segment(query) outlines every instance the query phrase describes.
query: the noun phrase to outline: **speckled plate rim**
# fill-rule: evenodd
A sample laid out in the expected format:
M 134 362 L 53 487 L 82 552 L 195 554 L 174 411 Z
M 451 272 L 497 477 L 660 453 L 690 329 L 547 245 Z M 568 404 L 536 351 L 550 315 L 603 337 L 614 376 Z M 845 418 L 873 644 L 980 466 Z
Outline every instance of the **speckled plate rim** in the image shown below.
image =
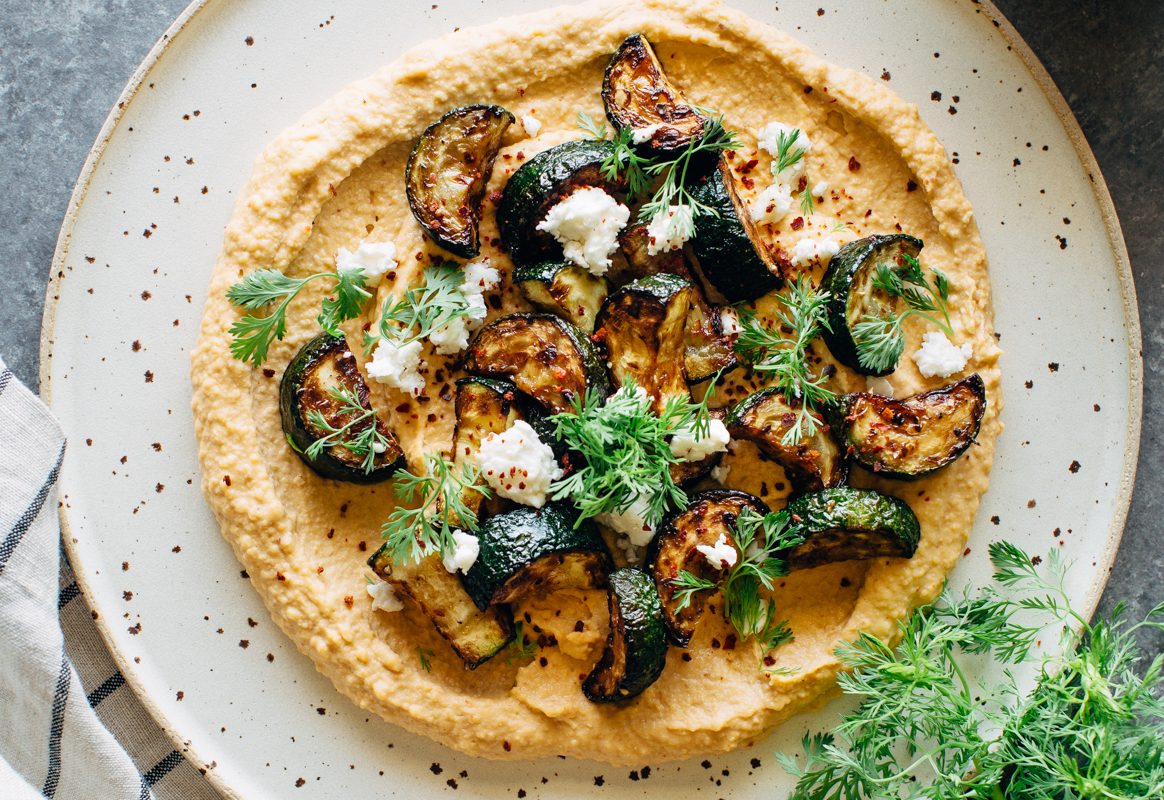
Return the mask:
M 1106 230 L 1119 281 L 1127 343 L 1129 396 L 1126 446 L 1115 505 L 1098 568 L 1082 604 L 1085 619 L 1093 615 L 1107 583 L 1124 530 L 1135 482 L 1141 434 L 1143 382 L 1142 339 L 1137 298 L 1130 261 L 1117 212 L 1097 161 L 1076 118 L 1049 73 L 1021 35 L 990 0 L 972 0 L 982 8 L 1017 55 L 1053 109 L 1088 175 Z M 65 213 L 52 260 L 42 323 L 39 356 L 39 393 L 46 404 L 51 404 L 51 353 L 61 283 L 77 217 L 89 191 L 93 176 L 128 106 L 138 94 L 147 77 L 189 23 L 216 0 L 193 0 L 156 42 L 133 74 L 104 122 L 80 172 Z M 108 624 L 109 615 L 98 613 L 95 621 L 110 655 L 136 696 L 178 750 L 200 762 L 198 754 L 147 691 L 128 655 L 118 650 Z M 85 599 L 92 604 L 89 577 L 73 538 L 66 506 L 59 509 L 63 545 Z M 242 798 L 219 773 L 210 770 L 204 775 L 215 789 L 228 798 Z

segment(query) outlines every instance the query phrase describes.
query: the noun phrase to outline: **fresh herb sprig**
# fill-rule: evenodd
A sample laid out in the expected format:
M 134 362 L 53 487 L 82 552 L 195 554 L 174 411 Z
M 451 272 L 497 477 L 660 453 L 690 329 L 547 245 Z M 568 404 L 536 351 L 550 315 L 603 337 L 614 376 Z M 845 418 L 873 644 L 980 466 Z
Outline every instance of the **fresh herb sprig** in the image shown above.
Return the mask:
M 308 412 L 308 422 L 318 430 L 325 432 L 324 436 L 314 439 L 307 448 L 306 455 L 312 459 L 317 459 L 326 447 L 341 446 L 353 454 L 363 458 L 362 468 L 366 474 L 374 470 L 376 457 L 387 450 L 392 442 L 379 430 L 374 409 L 365 407 L 354 390 L 346 387 L 337 387 L 329 390 L 329 396 L 340 406 L 337 412 L 343 419 L 343 425 L 336 427 L 316 408 Z
M 873 285 L 892 297 L 899 297 L 905 301 L 906 308 L 903 312 L 884 316 L 867 315 L 853 327 L 853 336 L 859 361 L 865 368 L 882 371 L 892 368 L 901 357 L 906 343 L 901 324 L 910 316 L 918 316 L 934 324 L 949 336 L 954 335 L 948 311 L 949 281 L 939 269 L 931 268 L 934 277 L 933 284 L 928 280 L 917 258 L 903 253 L 901 266 L 896 266 L 883 262 L 877 264 Z
M 417 651 L 420 667 L 426 672 L 431 672 L 431 660 L 435 655 L 434 650 L 418 647 Z
M 811 185 L 806 185 L 800 194 L 799 205 L 803 216 L 810 217 L 814 213 L 815 207 L 815 202 Z
M 522 620 L 515 622 L 514 637 L 509 647 L 509 654 L 506 658 L 506 664 L 511 665 L 516 661 L 525 661 L 533 658 L 536 654 L 539 646 L 536 639 L 531 639 L 524 630 Z
M 824 371 L 814 372 L 809 362 L 811 342 L 824 330 L 831 330 L 827 316 L 828 292 L 814 288 L 807 278 L 801 274 L 785 294 L 776 295 L 781 307 L 776 311 L 781 327 L 773 329 L 763 325 L 755 313 L 747 309 L 739 309 L 741 329 L 735 349 L 757 372 L 771 376 L 775 385 L 789 401 L 799 401 L 796 423 L 782 436 L 782 443 L 791 446 L 815 434 L 821 423 L 814 410 L 835 399 L 835 393 L 825 385 L 828 376 Z
M 793 800 L 857 800 L 861 798 L 896 798 L 904 800 L 1045 800 L 1049 798 L 1159 798 L 1164 791 L 1164 655 L 1157 655 L 1143 672 L 1134 634 L 1143 627 L 1164 630 L 1164 604 L 1156 606 L 1140 624 L 1125 625 L 1119 605 L 1110 619 L 1089 623 L 1071 608 L 1064 587 L 1065 566 L 1054 550 L 1044 566 L 1013 544 L 994 543 L 989 546 L 996 584 L 975 595 L 946 593 L 900 626 L 901 643 L 895 647 L 868 634 L 837 651 L 849 671 L 838 678 L 842 690 L 862 702 L 832 733 L 806 737 L 804 765 L 781 753 L 777 758 L 799 779 Z M 1037 640 L 1049 627 L 1061 629 L 1063 655 L 1042 660 L 1035 688 L 1024 698 L 1010 669 L 994 685 L 969 681 L 963 654 L 987 654 L 1005 666 L 1027 661 Z
M 230 348 L 234 357 L 259 367 L 265 361 L 271 344 L 276 340 L 282 340 L 286 333 L 286 315 L 289 304 L 310 282 L 320 279 L 335 280 L 334 294 L 323 301 L 317 321 L 324 330 L 338 336 L 340 323 L 359 315 L 364 302 L 372 296 L 365 288 L 366 276 L 360 270 L 343 270 L 336 272 L 320 272 L 301 278 L 289 277 L 277 269 L 256 269 L 230 287 L 225 296 L 233 305 L 251 311 L 257 311 L 273 303 L 278 303 L 269 315 L 248 314 L 235 321 L 229 330 L 233 338 Z
M 777 150 L 776 159 L 772 162 L 771 169 L 774 178 L 779 178 L 785 171 L 789 170 L 802 160 L 807 152 L 807 148 L 795 146 L 802 131 L 795 129 L 781 131 L 777 132 Z
M 365 347 L 370 348 L 382 339 L 402 345 L 428 337 L 435 331 L 456 320 L 468 316 L 469 304 L 462 290 L 463 272 L 456 264 L 444 263 L 426 267 L 423 271 L 423 284 L 408 289 L 401 297 L 389 297 L 384 301 L 376 333 L 365 334 Z
M 429 453 L 425 455 L 426 473 L 418 475 L 406 470 L 398 471 L 394 478 L 394 487 L 398 496 L 413 507 L 399 506 L 387 517 L 381 532 L 387 543 L 392 564 L 415 562 L 432 553 L 444 554 L 453 544 L 453 530 L 460 529 L 475 532 L 478 527 L 477 514 L 465 502 L 466 493 L 477 493 L 486 498 L 492 496 L 489 488 L 479 483 L 479 470 L 471 464 L 456 465 L 439 454 Z
M 681 570 L 671 583 L 679 589 L 675 593 L 680 611 L 690 603 L 696 592 L 722 587 L 725 615 L 742 639 L 755 638 L 766 653 L 792 638 L 792 633 L 785 620 L 779 619 L 774 601 L 762 593 L 772 591 L 775 580 L 788 574 L 787 562 L 774 555 L 784 548 L 795 546 L 803 541 L 803 536 L 792 523 L 786 510 L 762 515 L 746 506 L 738 516 L 731 530 L 731 538 L 741 556 L 720 581 L 712 581 L 698 576 L 686 570 Z

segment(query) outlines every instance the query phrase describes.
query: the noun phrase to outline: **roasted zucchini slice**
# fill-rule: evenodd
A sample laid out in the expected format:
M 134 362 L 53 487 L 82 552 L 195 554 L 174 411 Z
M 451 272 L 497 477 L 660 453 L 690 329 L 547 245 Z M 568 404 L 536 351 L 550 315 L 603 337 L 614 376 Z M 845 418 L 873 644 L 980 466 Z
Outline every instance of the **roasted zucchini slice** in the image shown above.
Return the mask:
M 507 381 L 471 376 L 457 380 L 454 407 L 456 421 L 453 439 L 453 463 L 462 468 L 467 464 L 475 464 L 482 441 L 492 433 L 502 433 L 510 428 L 515 421 L 526 418 L 522 406 L 533 404 L 528 401 L 524 404 L 515 386 Z M 474 513 L 478 512 L 484 498 L 479 492 L 467 488 L 462 494 L 462 502 Z
M 620 248 L 626 260 L 633 278 L 642 278 L 661 273 L 673 274 L 684 278 L 697 288 L 700 284 L 697 275 L 683 248 L 651 254 L 649 250 L 650 238 L 646 225 L 633 223 L 623 229 L 618 236 Z
M 975 374 L 941 388 L 900 400 L 864 392 L 845 395 L 839 400 L 834 416 L 834 426 L 840 439 L 848 448 L 855 462 L 880 476 L 911 480 L 927 475 L 951 463 L 961 456 L 976 439 L 987 403 L 984 385 L 979 375 Z
M 792 270 L 792 264 L 785 258 L 779 258 L 757 237 L 749 211 L 738 195 L 728 164 L 722 158 L 714 169 L 690 190 L 692 197 L 715 212 L 695 215 L 695 236 L 690 243 L 706 279 L 720 291 L 730 303 L 753 300 L 779 287 Z
M 585 696 L 593 702 L 606 703 L 628 700 L 637 696 L 658 679 L 666 664 L 667 640 L 662 608 L 655 582 L 644 572 L 632 566 L 614 571 L 609 577 L 610 630 L 605 648 L 595 667 L 584 680 L 582 686 Z
M 844 452 L 829 435 L 828 426 L 822 425 L 810 436 L 802 435 L 799 444 L 785 444 L 783 439 L 798 423 L 798 406 L 794 406 L 774 387 L 751 394 L 735 406 L 728 415 L 726 423 L 733 438 L 753 441 L 762 452 L 774 459 L 783 467 L 789 480 L 796 491 L 813 491 L 838 485 L 844 482 L 847 474 L 847 464 Z
M 634 143 L 654 152 L 665 153 L 682 149 L 703 136 L 706 120 L 686 99 L 682 92 L 667 78 L 651 45 L 643 35 L 636 33 L 626 38 L 612 57 L 605 72 L 602 91 L 607 117 L 617 129 L 631 128 Z
M 803 495 L 790 503 L 787 508 L 795 530 L 803 539 L 801 544 L 779 551 L 776 555 L 785 560 L 791 569 L 809 568 L 832 562 L 889 557 L 909 558 L 914 554 L 920 540 L 920 523 L 912 510 L 903 500 L 871 490 L 842 486 Z
M 485 190 L 505 132 L 514 121 L 514 114 L 496 105 L 466 105 L 449 111 L 424 131 L 412 150 L 406 168 L 405 181 L 407 198 L 413 215 L 435 243 L 455 255 L 468 259 L 479 255 L 479 224 Z
M 745 507 L 761 515 L 767 514 L 769 509 L 762 500 L 746 493 L 732 490 L 711 490 L 691 496 L 685 509 L 665 520 L 651 544 L 647 557 L 648 569 L 658 589 L 669 641 L 676 646 L 687 647 L 704 609 L 705 595 L 710 595 L 714 590 L 699 591 L 693 594 L 689 603 L 680 610 L 674 581 L 683 570 L 704 579 L 716 581 L 724 575 L 723 571 L 714 568 L 696 548 L 700 545 L 714 546 L 722 535 L 732 542 L 735 521 Z
M 686 323 L 684 357 L 684 377 L 690 386 L 708 381 L 718 373 L 725 373 L 737 367 L 740 363 L 734 349 L 736 335 L 725 331 L 724 317 L 725 307 L 709 305 L 697 296 L 690 309 Z M 733 310 L 727 309 L 725 313 L 734 314 Z
M 481 330 L 466 352 L 465 370 L 478 375 L 508 379 L 551 411 L 557 413 L 573 410 L 589 388 L 607 395 L 610 390 L 609 378 L 598 352 L 587 336 L 574 325 L 555 315 L 541 314 L 517 314 L 498 319 Z
M 491 517 L 482 524 L 477 533 L 480 550 L 477 560 L 461 580 L 469 595 L 480 609 L 512 602 L 530 595 L 550 592 L 562 588 L 604 588 L 613 563 L 607 548 L 593 523 L 587 520 L 577 525 L 577 514 L 569 504 L 551 501 L 540 509 L 521 507 Z
M 917 257 L 924 244 L 921 240 L 905 234 L 869 236 L 846 244 L 832 257 L 821 283 L 821 288 L 830 295 L 827 307 L 829 325 L 822 334 L 832 354 L 839 362 L 861 374 L 875 376 L 888 375 L 896 369 L 896 363 L 883 370 L 875 370 L 861 364 L 853 336 L 853 328 L 867 316 L 882 318 L 898 312 L 902 298 L 892 296 L 874 284 L 878 264 L 887 263 L 894 267 L 901 266 L 903 254 Z
M 496 606 L 483 610 L 478 609 L 456 576 L 448 572 L 437 553 L 417 562 L 394 566 L 391 561 L 388 545 L 384 544 L 369 558 L 368 565 L 378 576 L 389 583 L 418 607 L 432 622 L 437 631 L 447 640 L 469 669 L 474 669 L 502 650 L 514 638 L 514 624 L 510 610 L 504 606 Z
M 497 219 L 501 241 L 516 266 L 562 258 L 562 248 L 552 235 L 536 228 L 553 206 L 581 187 L 598 187 L 613 192 L 622 191 L 622 182 L 608 180 L 601 172 L 602 162 L 614 153 L 614 146 L 610 141 L 589 139 L 568 141 L 536 154 L 514 172 L 506 184 L 497 212 Z
M 512 282 L 519 287 L 527 299 L 541 310 L 561 316 L 588 334 L 593 332 L 596 316 L 609 291 L 609 285 L 605 278 L 593 274 L 572 262 L 548 261 L 515 268 L 512 274 Z
M 669 398 L 677 396 L 690 398 L 683 370 L 685 345 L 686 320 L 696 294 L 690 283 L 679 276 L 661 273 L 629 283 L 609 296 L 598 316 L 598 337 L 605 342 L 613 376 L 620 386 L 630 377 L 653 397 L 656 411 L 661 410 Z
M 291 360 L 283 374 L 280 386 L 280 408 L 283 431 L 288 442 L 304 462 L 319 475 L 335 480 L 366 484 L 384 481 L 405 463 L 403 453 L 395 437 L 376 414 L 366 415 L 371 409 L 368 388 L 344 337 L 323 333 L 306 343 Z M 371 425 L 376 425 L 377 436 L 370 459 L 367 446 Z M 351 404 L 335 395 L 343 391 L 348 398 L 357 400 L 362 412 L 356 412 Z M 330 432 L 319 424 L 320 420 L 330 427 Z M 314 444 L 321 440 L 325 442 L 321 449 Z

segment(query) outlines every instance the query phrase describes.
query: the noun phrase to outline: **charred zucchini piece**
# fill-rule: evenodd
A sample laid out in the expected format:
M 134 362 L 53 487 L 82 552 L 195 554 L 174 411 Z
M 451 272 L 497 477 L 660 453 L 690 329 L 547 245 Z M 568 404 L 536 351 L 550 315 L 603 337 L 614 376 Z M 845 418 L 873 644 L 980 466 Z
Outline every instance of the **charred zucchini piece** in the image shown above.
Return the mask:
M 581 187 L 599 187 L 613 192 L 622 190 L 622 183 L 608 180 L 601 172 L 602 162 L 614 153 L 614 146 L 610 141 L 589 139 L 568 141 L 536 154 L 514 172 L 506 184 L 497 212 L 497 219 L 501 241 L 515 265 L 532 264 L 543 260 L 562 259 L 562 247 L 550 234 L 536 229 L 551 207 Z
M 609 577 L 610 630 L 604 652 L 590 674 L 584 679 L 582 687 L 586 697 L 593 702 L 606 703 L 628 700 L 640 694 L 658 679 L 665 666 L 667 641 L 662 608 L 655 582 L 644 572 L 632 566 L 614 571 Z
M 511 611 L 505 606 L 495 606 L 483 611 L 478 609 L 457 578 L 446 570 L 439 555 L 428 556 L 419 562 L 393 566 L 386 543 L 368 560 L 369 568 L 417 606 L 432 622 L 437 631 L 447 640 L 469 669 L 474 669 L 505 648 L 515 635 Z
M 667 78 L 651 45 L 643 35 L 636 33 L 624 40 L 609 62 L 603 80 L 602 95 L 608 119 L 617 129 L 630 128 L 634 133 L 634 142 L 651 151 L 662 153 L 680 150 L 703 135 L 706 120 L 686 99 L 682 92 Z
M 572 262 L 549 261 L 515 268 L 512 275 L 512 282 L 519 287 L 527 299 L 541 310 L 561 316 L 575 325 L 585 333 L 593 333 L 596 316 L 609 291 L 609 285 L 605 278 L 593 274 Z
M 477 532 L 480 550 L 477 560 L 461 580 L 469 595 L 480 609 L 511 602 L 532 594 L 550 592 L 560 588 L 604 588 L 613 565 L 611 557 L 595 526 L 587 520 L 576 526 L 577 515 L 568 504 L 550 502 L 540 509 L 522 507 L 490 517 Z
M 785 560 L 791 569 L 809 568 L 832 562 L 889 557 L 909 558 L 914 554 L 920 539 L 920 525 L 912 509 L 903 500 L 871 490 L 843 486 L 800 496 L 786 507 L 795 529 L 804 540 L 801 544 L 780 551 L 776 555 Z
M 653 254 L 649 252 L 650 238 L 645 225 L 632 223 L 622 230 L 618 237 L 620 247 L 634 278 L 642 278 L 661 273 L 677 275 L 687 280 L 695 287 L 699 287 L 699 281 L 686 253 L 682 248 Z
M 834 417 L 834 424 L 841 440 L 848 448 L 855 462 L 880 476 L 911 480 L 927 475 L 951 463 L 961 456 L 976 439 L 987 403 L 984 385 L 979 375 L 975 374 L 941 388 L 900 400 L 869 393 L 853 393 L 840 398 Z
M 705 179 L 691 189 L 692 198 L 714 210 L 715 214 L 700 214 L 695 216 L 695 235 L 691 244 L 706 279 L 720 291 L 730 303 L 753 300 L 779 287 L 793 268 L 787 259 L 777 258 L 757 237 L 749 211 L 738 195 L 728 164 L 722 159 Z
M 720 372 L 726 372 L 740 365 L 734 349 L 736 334 L 725 332 L 725 314 L 735 314 L 733 310 L 707 304 L 697 297 L 690 310 L 686 323 L 684 358 L 684 374 L 687 384 L 694 385 L 707 381 Z
M 838 485 L 844 482 L 847 474 L 847 465 L 844 452 L 830 436 L 825 426 L 819 426 L 813 436 L 802 436 L 798 445 L 784 444 L 783 439 L 797 423 L 799 406 L 792 406 L 777 389 L 769 388 L 749 395 L 736 405 L 729 414 L 726 423 L 733 438 L 746 439 L 754 442 L 762 452 L 776 460 L 784 468 L 789 480 L 797 491 L 813 491 Z
M 718 580 L 724 573 L 710 565 L 704 555 L 695 548 L 700 545 L 714 546 L 722 534 L 731 542 L 735 521 L 744 508 L 749 507 L 762 516 L 769 511 L 764 502 L 750 494 L 732 490 L 711 490 L 691 496 L 685 509 L 665 520 L 651 544 L 647 557 L 648 569 L 658 589 L 669 640 L 676 646 L 687 647 L 704 609 L 705 595 L 711 594 L 712 590 L 696 592 L 686 606 L 680 611 L 673 580 L 684 570 L 707 580 Z
M 413 215 L 435 243 L 455 255 L 469 259 L 479 255 L 479 223 L 485 190 L 505 132 L 514 121 L 514 115 L 500 106 L 479 104 L 460 107 L 446 113 L 423 132 L 410 154 L 405 175 L 406 193 Z
M 519 393 L 514 385 L 506 381 L 471 376 L 457 380 L 454 407 L 456 421 L 453 439 L 453 463 L 462 468 L 467 463 L 475 463 L 482 441 L 492 433 L 502 433 L 510 428 L 514 422 L 525 417 L 522 411 Z M 477 513 L 484 498 L 479 492 L 467 490 L 462 493 L 462 500 L 469 509 Z
M 608 395 L 610 389 L 609 378 L 598 352 L 587 336 L 575 326 L 557 316 L 542 314 L 518 314 L 498 319 L 481 330 L 466 352 L 465 369 L 471 373 L 510 380 L 521 390 L 555 413 L 572 410 L 589 388 Z
M 853 328 L 868 315 L 881 318 L 897 313 L 902 300 L 875 286 L 878 264 L 887 263 L 895 267 L 901 265 L 903 253 L 917 258 L 924 244 L 921 240 L 905 234 L 872 235 L 846 244 L 831 259 L 820 286 L 830 294 L 827 310 L 830 326 L 823 331 L 823 337 L 834 357 L 844 365 L 864 375 L 883 376 L 894 372 L 895 364 L 880 372 L 861 365 L 853 335 Z
M 669 398 L 677 396 L 690 398 L 683 370 L 686 320 L 696 294 L 690 283 L 679 276 L 660 273 L 628 284 L 609 296 L 598 316 L 598 335 L 605 341 L 614 378 L 620 386 L 629 377 L 653 397 L 656 411 L 661 410 Z
M 366 416 L 332 394 L 339 391 L 354 399 L 365 412 L 371 409 L 368 389 L 345 339 L 324 333 L 306 343 L 289 363 L 282 377 L 280 387 L 280 408 L 283 431 L 289 443 L 304 462 L 319 475 L 335 480 L 366 484 L 385 481 L 404 463 L 403 453 L 395 437 L 377 415 Z M 376 453 L 369 463 L 367 446 L 371 425 L 375 426 L 384 452 Z M 320 427 L 313 412 L 318 412 L 333 431 Z M 312 454 L 313 444 L 321 439 L 327 442 L 317 454 Z

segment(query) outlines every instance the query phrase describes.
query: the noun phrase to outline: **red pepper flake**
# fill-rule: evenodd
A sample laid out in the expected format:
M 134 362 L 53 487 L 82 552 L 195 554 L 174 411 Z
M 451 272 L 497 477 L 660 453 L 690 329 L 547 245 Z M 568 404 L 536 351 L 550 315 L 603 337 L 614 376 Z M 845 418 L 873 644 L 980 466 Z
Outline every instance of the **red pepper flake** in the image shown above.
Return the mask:
M 855 156 L 850 156 L 848 163 L 848 169 L 852 172 L 856 172 L 860 170 L 861 166 L 860 162 L 856 158 Z
M 799 230 L 803 228 L 805 222 L 803 217 L 799 216 L 792 221 L 791 226 L 792 231 Z

